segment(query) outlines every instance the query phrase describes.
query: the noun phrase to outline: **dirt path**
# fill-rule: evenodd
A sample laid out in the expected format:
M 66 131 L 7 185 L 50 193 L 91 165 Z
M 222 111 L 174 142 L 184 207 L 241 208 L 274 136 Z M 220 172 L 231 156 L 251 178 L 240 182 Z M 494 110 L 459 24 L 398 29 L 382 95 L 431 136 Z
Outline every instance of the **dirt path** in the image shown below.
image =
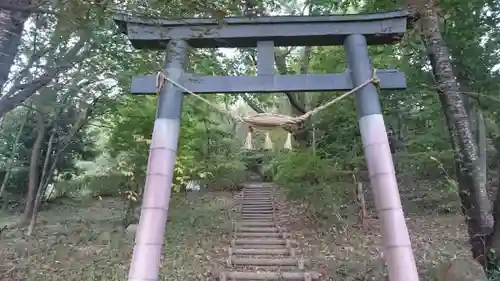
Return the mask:
M 303 257 L 297 247 L 298 241 L 291 240 L 291 236 L 276 218 L 276 189 L 271 185 L 264 183 L 245 184 L 239 198 L 233 222 L 233 227 L 226 268 L 218 277 L 219 281 L 234 280 L 316 280 L 320 278 L 319 272 L 307 270 L 311 266 L 308 260 Z

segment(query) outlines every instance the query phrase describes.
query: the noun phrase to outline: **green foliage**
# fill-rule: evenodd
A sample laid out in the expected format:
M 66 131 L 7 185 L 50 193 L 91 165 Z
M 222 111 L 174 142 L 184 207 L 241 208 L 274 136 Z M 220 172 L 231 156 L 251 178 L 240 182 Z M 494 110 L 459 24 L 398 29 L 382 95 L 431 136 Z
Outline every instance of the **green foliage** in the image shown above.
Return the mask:
M 193 99 L 187 99 L 184 105 L 181 128 L 181 135 L 174 173 L 174 180 L 173 187 L 174 191 L 182 191 L 189 180 L 203 179 L 230 185 L 241 180 L 242 176 L 243 165 L 239 157 L 234 157 L 238 150 L 238 143 L 223 120 L 219 123 L 213 120 L 213 113 Z M 111 156 L 118 159 L 116 169 L 120 173 L 135 179 L 143 179 L 145 174 L 149 147 L 153 128 L 156 108 L 154 99 L 145 97 L 127 97 L 122 99 L 121 103 L 109 111 L 105 119 L 112 127 L 109 137 L 109 141 L 106 146 Z M 211 115 L 212 119 L 206 117 Z
M 26 110 L 17 110 L 3 118 L 3 124 L 1 133 L 4 137 L 4 141 L 0 147 L 0 166 L 0 180 L 6 174 L 8 167 L 8 162 L 14 158 L 14 164 L 11 168 L 13 172 L 7 186 L 7 192 L 19 195 L 25 194 L 27 190 L 29 174 L 29 162 L 33 146 L 37 135 L 35 115 Z M 69 180 L 78 175 L 81 171 L 76 164 L 79 160 L 92 160 L 100 153 L 94 145 L 95 141 L 97 137 L 94 133 L 83 130 L 78 132 L 69 140 L 65 137 L 72 131 L 75 118 L 70 111 L 75 109 L 70 107 L 57 118 L 60 118 L 58 122 L 50 122 L 46 127 L 46 132 L 50 132 L 55 129 L 57 136 L 56 140 L 53 144 L 54 150 L 58 150 L 69 141 L 62 154 L 61 152 L 55 166 L 58 175 L 50 176 L 49 182 L 52 182 L 56 178 Z M 42 170 L 42 165 L 47 153 L 46 149 L 49 143 L 50 135 L 46 134 L 43 141 L 42 150 L 39 160 L 39 169 Z M 20 128 L 20 124 L 24 118 L 28 118 L 22 132 L 19 143 L 15 143 L 15 138 Z M 13 145 L 18 147 L 14 155 L 11 154 Z
M 269 162 L 266 166 L 266 170 L 273 171 L 275 181 L 283 187 L 288 197 L 292 200 L 308 204 L 309 210 L 315 216 L 320 215 L 326 217 L 337 216 L 340 209 L 348 201 L 349 189 L 353 186 L 345 183 L 343 176 L 331 172 L 336 169 L 331 164 L 317 156 L 310 150 L 303 150 L 305 151 L 290 152 L 280 155 Z
M 53 187 L 53 190 L 49 189 L 48 192 L 49 199 L 53 198 L 66 197 L 77 199 L 81 199 L 83 197 L 104 197 L 119 196 L 124 192 L 131 189 L 132 181 L 131 183 L 130 178 L 121 174 L 108 174 L 110 175 L 90 176 L 86 175 L 73 180 L 61 181 L 56 182 Z

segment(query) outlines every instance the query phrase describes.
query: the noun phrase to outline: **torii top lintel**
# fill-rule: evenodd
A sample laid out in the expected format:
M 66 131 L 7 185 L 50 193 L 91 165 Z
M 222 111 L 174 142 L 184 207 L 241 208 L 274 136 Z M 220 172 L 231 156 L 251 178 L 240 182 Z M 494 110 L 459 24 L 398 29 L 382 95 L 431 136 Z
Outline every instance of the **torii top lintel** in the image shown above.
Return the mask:
M 372 45 L 389 44 L 397 43 L 404 34 L 409 23 L 409 13 L 403 10 L 389 12 L 345 15 L 305 16 L 272 16 L 250 18 L 246 17 L 227 17 L 221 23 L 214 19 L 198 18 L 175 20 L 133 17 L 125 15 L 116 15 L 114 19 L 121 31 L 126 34 L 135 48 L 144 49 L 164 49 L 169 40 L 187 40 L 190 46 L 197 48 L 216 48 L 220 47 L 237 48 L 256 47 L 259 41 L 273 41 L 275 46 L 311 46 L 342 45 L 347 35 L 354 34 L 363 34 L 367 39 L 367 43 Z

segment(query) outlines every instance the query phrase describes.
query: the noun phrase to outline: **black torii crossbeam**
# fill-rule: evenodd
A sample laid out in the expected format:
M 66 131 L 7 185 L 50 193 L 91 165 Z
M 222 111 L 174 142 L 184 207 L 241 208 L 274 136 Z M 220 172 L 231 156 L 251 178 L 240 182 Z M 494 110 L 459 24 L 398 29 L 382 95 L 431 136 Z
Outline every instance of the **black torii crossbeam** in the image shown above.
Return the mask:
M 369 45 L 380 45 L 397 43 L 406 32 L 408 15 L 405 10 L 391 12 L 347 15 L 309 16 L 267 16 L 250 18 L 246 17 L 227 17 L 221 22 L 214 19 L 203 19 L 197 18 L 172 20 L 157 18 L 150 18 L 130 17 L 126 15 L 119 15 L 115 17 L 115 21 L 121 29 L 127 35 L 134 47 L 139 49 L 164 50 L 170 40 L 186 40 L 193 48 L 241 48 L 256 47 L 258 42 L 267 41 L 273 41 L 275 46 L 319 46 L 340 45 L 344 44 L 345 37 L 352 34 L 363 34 Z
M 393 44 L 399 42 L 410 22 L 406 11 L 350 15 L 322 16 L 290 16 L 243 18 L 225 18 L 221 23 L 214 19 L 191 19 L 173 20 L 130 17 L 118 14 L 114 20 L 136 49 L 167 50 L 164 72 L 167 77 L 194 93 L 250 93 L 334 91 L 349 90 L 364 83 L 372 78 L 373 71 L 368 53 L 368 45 Z M 167 80 L 159 93 L 156 121 L 154 126 L 141 213 L 129 275 L 129 281 L 146 281 L 157 280 L 166 223 L 179 135 L 183 90 Z M 395 173 L 376 86 L 370 83 L 355 93 L 358 121 L 365 155 L 380 221 L 389 281 L 418 281 L 418 275 L 399 195 Z M 328 45 L 344 45 L 349 69 L 347 73 L 331 74 L 275 75 L 274 46 L 324 46 Z M 244 77 L 224 76 L 201 76 L 184 72 L 189 47 L 202 48 L 234 47 L 239 48 L 257 47 L 257 75 Z M 376 70 L 381 89 L 404 89 L 406 85 L 404 74 L 395 70 Z M 156 94 L 156 75 L 135 77 L 132 83 L 132 94 Z
M 265 75 L 261 74 L 256 76 L 198 76 L 191 74 L 185 74 L 179 82 L 184 87 L 195 93 L 247 93 L 251 92 L 264 93 L 297 92 L 338 91 L 346 91 L 354 88 L 350 73 L 344 73 L 340 74 L 309 74 L 287 75 Z M 406 88 L 406 81 L 403 73 L 395 70 L 377 70 L 376 74 L 380 81 L 379 87 L 382 89 L 389 89 L 393 90 Z M 156 83 L 156 75 L 143 76 L 135 77 L 132 82 L 131 91 L 134 94 L 157 94 Z
M 365 35 L 368 44 L 385 44 L 397 42 L 406 30 L 407 19 L 405 11 L 379 13 L 364 15 L 303 17 L 299 16 L 245 18 L 227 18 L 222 26 L 216 20 L 202 19 L 168 20 L 160 19 L 147 20 L 118 15 L 115 20 L 122 31 L 127 34 L 133 46 L 140 49 L 165 49 L 169 41 L 178 39 L 187 41 L 191 47 L 200 48 L 231 47 L 257 47 L 257 76 L 203 76 L 191 74 L 183 74 L 179 82 L 186 88 L 195 93 L 248 93 L 297 92 L 336 91 L 349 90 L 354 87 L 349 73 L 329 74 L 275 75 L 274 46 L 310 46 L 343 44 L 345 37 L 350 34 L 357 33 Z M 395 70 L 377 70 L 381 89 L 406 89 L 404 74 Z M 156 94 L 156 75 L 135 77 L 132 82 L 131 93 L 136 94 Z

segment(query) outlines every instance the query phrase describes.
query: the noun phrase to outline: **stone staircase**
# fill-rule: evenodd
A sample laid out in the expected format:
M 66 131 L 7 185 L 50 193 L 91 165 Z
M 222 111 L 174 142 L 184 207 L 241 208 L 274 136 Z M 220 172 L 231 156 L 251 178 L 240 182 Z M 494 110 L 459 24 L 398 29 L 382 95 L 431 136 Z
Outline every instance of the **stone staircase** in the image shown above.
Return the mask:
M 220 273 L 218 277 L 219 281 L 256 280 L 316 280 L 320 278 L 320 273 L 305 270 L 309 262 L 302 257 L 296 249 L 297 243 L 290 239 L 290 234 L 286 232 L 284 228 L 280 227 L 276 219 L 275 197 L 274 189 L 271 185 L 264 183 L 245 184 L 240 198 L 237 210 L 237 218 L 233 222 L 233 232 L 231 244 L 228 250 L 227 271 Z

